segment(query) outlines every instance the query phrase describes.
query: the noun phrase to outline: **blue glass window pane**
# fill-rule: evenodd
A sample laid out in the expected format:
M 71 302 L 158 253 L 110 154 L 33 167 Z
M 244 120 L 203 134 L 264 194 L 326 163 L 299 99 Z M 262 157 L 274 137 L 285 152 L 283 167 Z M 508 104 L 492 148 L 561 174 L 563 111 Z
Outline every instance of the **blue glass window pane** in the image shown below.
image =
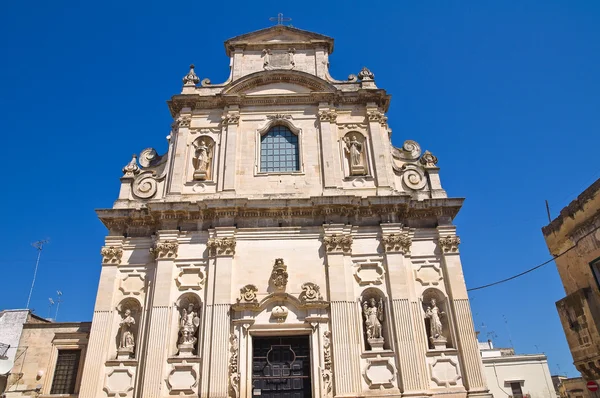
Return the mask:
M 284 172 L 299 171 L 298 137 L 294 134 L 285 126 L 273 126 L 266 134 L 261 137 L 261 163 L 260 172 Z

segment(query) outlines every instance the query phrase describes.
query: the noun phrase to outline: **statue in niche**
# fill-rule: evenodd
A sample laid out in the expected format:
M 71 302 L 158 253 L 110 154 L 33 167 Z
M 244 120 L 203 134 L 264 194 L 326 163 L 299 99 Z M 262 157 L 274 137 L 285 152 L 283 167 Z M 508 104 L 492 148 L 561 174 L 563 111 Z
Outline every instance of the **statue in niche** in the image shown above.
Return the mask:
M 382 334 L 383 310 L 383 300 L 379 298 L 379 303 L 375 298 L 371 298 L 363 302 L 363 313 L 365 320 L 365 325 L 367 337 L 367 341 L 372 350 L 383 350 L 384 339 Z
M 366 175 L 366 168 L 363 161 L 363 143 L 359 141 L 356 134 L 352 134 L 351 138 L 347 137 L 347 136 L 343 138 L 345 145 L 345 150 L 348 156 L 350 169 L 350 175 L 354 176 L 357 175 Z
M 196 149 L 195 148 L 194 166 L 195 170 L 193 176 L 194 180 L 207 180 L 209 176 L 207 175 L 209 174 L 210 162 L 212 158 L 212 143 L 208 140 L 201 138 L 199 142 L 194 144 Z
M 443 331 L 443 325 L 441 321 L 441 317 L 445 315 L 445 312 L 441 311 L 437 306 L 435 297 L 430 300 L 430 305 L 426 307 L 425 312 L 425 317 L 429 319 L 430 323 L 429 327 L 430 331 L 430 340 L 436 349 L 441 349 L 446 348 L 447 339 L 442 335 Z
M 187 307 L 182 309 L 180 323 L 179 353 L 179 356 L 193 356 L 194 346 L 197 340 L 196 333 L 200 324 L 200 319 L 192 303 L 189 303 Z
M 134 352 L 135 341 L 134 336 L 132 330 L 135 324 L 135 320 L 131 314 L 131 309 L 126 309 L 122 315 L 122 319 L 119 324 L 120 335 L 119 342 L 117 357 L 119 359 L 125 359 L 131 357 Z

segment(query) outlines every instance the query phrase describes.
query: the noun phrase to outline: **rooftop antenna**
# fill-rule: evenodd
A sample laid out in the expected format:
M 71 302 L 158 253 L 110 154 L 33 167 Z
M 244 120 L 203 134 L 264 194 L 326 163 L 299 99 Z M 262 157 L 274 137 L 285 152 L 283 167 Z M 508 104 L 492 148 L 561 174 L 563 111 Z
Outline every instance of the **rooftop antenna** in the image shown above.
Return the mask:
M 47 316 L 48 320 L 49 319 L 51 315 L 51 309 L 54 304 L 55 304 L 53 299 L 52 298 L 48 298 L 49 302 Z
M 508 335 L 510 346 L 514 351 L 514 345 L 512 341 L 512 337 L 510 331 L 508 323 L 508 321 L 505 315 L 504 314 L 502 315 L 505 323 L 506 328 Z
M 60 305 L 60 304 L 62 301 L 62 293 L 59 289 L 57 292 L 58 299 L 57 297 L 57 306 L 55 316 L 55 323 L 57 320 L 58 313 Z
M 40 259 L 41 253 L 43 249 L 44 244 L 46 244 L 50 241 L 46 240 L 42 240 L 32 243 L 32 246 L 36 248 L 38 251 L 38 253 L 35 267 L 33 279 L 29 295 L 27 302 L 26 308 L 29 309 L 29 306 L 34 286 Z

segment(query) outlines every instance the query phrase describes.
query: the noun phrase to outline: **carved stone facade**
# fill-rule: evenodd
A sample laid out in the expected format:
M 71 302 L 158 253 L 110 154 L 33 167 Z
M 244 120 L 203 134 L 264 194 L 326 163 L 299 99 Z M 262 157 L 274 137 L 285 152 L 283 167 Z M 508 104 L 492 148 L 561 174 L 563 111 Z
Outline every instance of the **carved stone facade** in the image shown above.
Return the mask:
M 113 394 L 123 397 L 268 397 L 278 386 L 256 387 L 268 382 L 275 351 L 299 358 L 306 397 L 401 396 L 488 397 L 458 253 L 458 240 L 452 221 L 462 206 L 463 199 L 448 198 L 440 183 L 436 158 L 409 139 L 399 148 L 392 146 L 386 115 L 391 97 L 376 85 L 374 74 L 366 68 L 344 80 L 336 80 L 329 74 L 329 56 L 333 50 L 333 38 L 291 27 L 277 26 L 229 39 L 225 45 L 232 72 L 226 82 L 214 84 L 197 76 L 203 71 L 192 67 L 184 78 L 182 91 L 167 101 L 174 121 L 163 153 L 148 147 L 124 167 L 119 196 L 113 207 L 96 212 L 109 231 L 102 254 L 103 265 L 88 353 L 81 385 L 81 397 L 98 398 Z M 195 54 L 203 59 L 213 55 Z

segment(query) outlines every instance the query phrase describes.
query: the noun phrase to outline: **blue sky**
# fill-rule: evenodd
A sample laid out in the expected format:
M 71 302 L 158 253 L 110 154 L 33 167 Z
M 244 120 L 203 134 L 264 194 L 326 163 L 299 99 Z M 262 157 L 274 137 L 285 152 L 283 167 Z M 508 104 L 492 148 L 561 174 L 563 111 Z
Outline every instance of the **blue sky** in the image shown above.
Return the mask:
M 164 153 L 171 120 L 165 101 L 180 91 L 189 63 L 196 63 L 198 76 L 217 82 L 225 80 L 229 69 L 222 41 L 236 35 L 270 26 L 268 18 L 280 12 L 293 18 L 293 26 L 335 37 L 335 50 L 330 59 L 332 76 L 342 79 L 367 65 L 375 74 L 377 84 L 393 95 L 388 117 L 396 147 L 411 138 L 438 156 L 443 186 L 451 196 L 468 198 L 456 221 L 462 241 L 461 250 L 466 282 L 471 288 L 515 274 L 550 258 L 540 228 L 547 223 L 544 200 L 548 200 L 554 215 L 600 175 L 597 153 L 600 142 L 600 3 L 593 1 L 426 1 L 352 2 L 335 0 L 323 3 L 269 1 L 237 2 L 150 1 L 136 2 L 5 1 L 0 4 L 0 117 L 3 133 L 3 227 L 0 233 L 2 288 L 0 308 L 22 308 L 27 300 L 36 254 L 30 243 L 46 237 L 52 241 L 44 250 L 31 305 L 40 316 L 48 315 L 48 297 L 56 297 L 56 289 L 64 293 L 58 320 L 91 320 L 100 268 L 100 250 L 106 230 L 95 216 L 94 209 L 110 207 L 117 196 L 122 168 L 134 153 L 151 146 Z M 518 353 L 546 352 L 552 372 L 576 375 L 554 304 L 565 295 L 553 263 L 517 280 L 471 294 L 475 322 L 483 337 L 495 335 L 497 345 L 514 346 Z

